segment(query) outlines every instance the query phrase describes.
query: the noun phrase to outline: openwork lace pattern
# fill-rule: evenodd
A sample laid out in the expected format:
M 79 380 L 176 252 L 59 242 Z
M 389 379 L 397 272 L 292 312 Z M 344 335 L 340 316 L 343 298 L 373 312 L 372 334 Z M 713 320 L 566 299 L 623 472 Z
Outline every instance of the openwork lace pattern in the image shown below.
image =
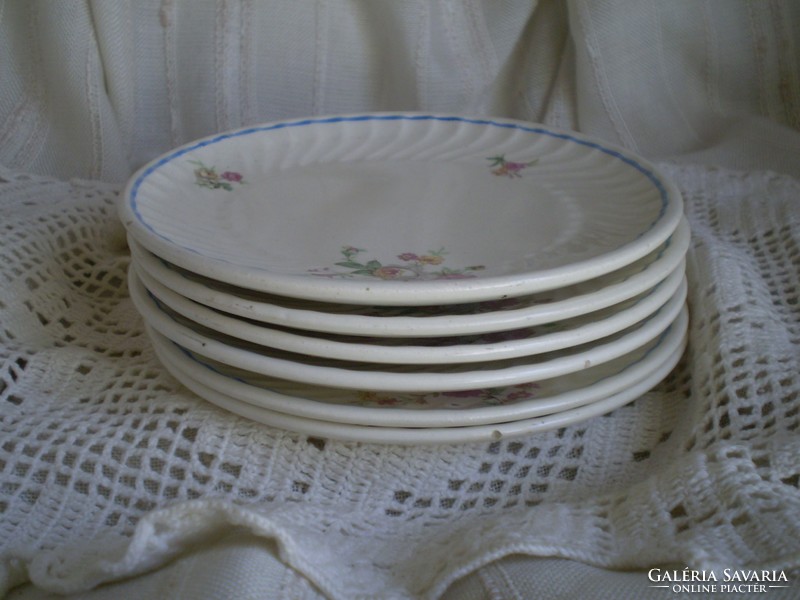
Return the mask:
M 653 391 L 606 416 L 550 432 L 492 443 L 411 448 L 338 442 L 273 429 L 228 414 L 188 393 L 158 364 L 127 294 L 126 275 L 130 257 L 114 206 L 119 187 L 84 181 L 65 182 L 0 171 L 0 582 L 0 592 L 28 579 L 55 591 L 75 591 L 152 568 L 204 538 L 239 527 L 276 539 L 283 557 L 329 597 L 436 597 L 462 572 L 505 554 L 526 553 L 573 558 L 601 566 L 633 569 L 668 563 L 701 568 L 797 568 L 800 554 L 800 287 L 800 183 L 780 175 L 666 166 L 683 191 L 694 237 L 687 264 L 691 321 L 689 347 L 677 369 Z

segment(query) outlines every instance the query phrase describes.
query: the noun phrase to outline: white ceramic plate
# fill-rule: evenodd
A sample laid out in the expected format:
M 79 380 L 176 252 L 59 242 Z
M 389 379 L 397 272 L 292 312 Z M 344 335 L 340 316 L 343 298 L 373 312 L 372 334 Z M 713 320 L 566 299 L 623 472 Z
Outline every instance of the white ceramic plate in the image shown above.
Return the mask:
M 261 408 L 219 392 L 201 384 L 163 356 L 159 356 L 167 368 L 179 381 L 196 394 L 219 407 L 254 421 L 306 435 L 343 441 L 407 445 L 416 444 L 440 444 L 495 441 L 543 432 L 575 424 L 612 411 L 640 397 L 661 382 L 675 366 L 682 355 L 684 343 L 650 375 L 620 392 L 606 398 L 583 406 L 544 416 L 494 424 L 459 427 L 428 428 L 371 427 L 306 418 Z
M 584 281 L 626 266 L 656 249 L 673 233 L 683 213 L 679 191 L 645 160 L 580 135 L 519 121 L 418 114 L 369 114 L 307 119 L 266 124 L 217 135 L 177 148 L 147 165 L 130 180 L 119 206 L 122 221 L 133 237 L 158 256 L 197 273 L 246 288 L 300 298 L 373 305 L 449 304 L 516 297 Z
M 335 336 L 266 326 L 224 314 L 187 299 L 162 285 L 133 263 L 137 276 L 151 294 L 159 301 L 177 313 L 204 327 L 259 345 L 306 355 L 344 360 L 392 364 L 445 364 L 481 362 L 535 355 L 580 345 L 606 337 L 633 325 L 646 318 L 666 303 L 673 295 L 684 279 L 684 269 L 679 267 L 665 280 L 652 289 L 627 301 L 587 315 L 540 326 L 502 332 L 465 336 L 428 338 L 374 338 Z
M 531 384 L 449 393 L 412 394 L 406 393 L 381 393 L 321 387 L 272 378 L 230 367 L 185 349 L 148 327 L 148 333 L 158 354 L 200 385 L 265 409 L 312 419 L 362 425 L 404 427 L 443 427 L 468 426 L 526 419 L 571 409 L 615 395 L 634 385 L 660 369 L 683 344 L 687 319 L 679 318 L 658 338 L 615 360 L 569 375 Z
M 165 286 L 190 299 L 215 309 L 252 320 L 298 329 L 338 334 L 391 337 L 425 337 L 478 334 L 536 326 L 576 317 L 623 302 L 654 287 L 677 268 L 685 256 L 690 240 L 689 225 L 684 217 L 675 233 L 663 245 L 647 256 L 623 268 L 591 280 L 542 293 L 492 302 L 416 307 L 368 307 L 357 305 L 326 303 L 267 295 L 238 288 L 183 270 L 158 258 L 129 237 L 133 258 L 142 269 Z
M 533 357 L 478 363 L 434 366 L 426 365 L 386 365 L 311 357 L 262 347 L 207 329 L 171 311 L 149 294 L 131 269 L 129 279 L 130 296 L 146 322 L 163 335 L 192 351 L 229 365 L 270 376 L 313 384 L 340 388 L 404 392 L 456 391 L 522 384 L 564 375 L 615 359 L 645 344 L 656 337 L 669 326 L 683 306 L 686 294 L 685 281 L 668 303 L 645 321 L 602 340 L 577 347 Z

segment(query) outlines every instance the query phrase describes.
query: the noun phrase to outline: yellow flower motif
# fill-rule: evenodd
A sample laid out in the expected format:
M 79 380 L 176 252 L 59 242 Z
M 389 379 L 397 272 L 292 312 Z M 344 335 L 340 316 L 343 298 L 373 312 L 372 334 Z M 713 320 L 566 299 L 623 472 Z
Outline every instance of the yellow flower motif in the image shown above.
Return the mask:
M 421 255 L 418 260 L 422 263 L 433 265 L 438 265 L 444 263 L 444 257 L 437 255 Z
M 197 178 L 203 180 L 214 181 L 218 180 L 219 176 L 214 170 L 207 168 L 199 168 L 195 170 L 195 174 Z

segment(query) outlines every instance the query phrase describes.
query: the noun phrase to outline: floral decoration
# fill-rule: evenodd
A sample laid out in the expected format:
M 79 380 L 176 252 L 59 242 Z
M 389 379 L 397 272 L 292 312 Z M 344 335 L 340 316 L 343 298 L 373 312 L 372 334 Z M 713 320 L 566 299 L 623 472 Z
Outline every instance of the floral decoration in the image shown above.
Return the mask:
M 529 299 L 516 297 L 496 300 L 448 305 L 398 306 L 368 306 L 358 307 L 358 314 L 364 314 L 369 316 L 388 317 L 406 316 L 424 318 L 445 315 L 449 316 L 456 315 L 473 315 L 504 310 L 512 310 L 532 305 Z M 544 300 L 536 303 L 544 303 L 548 300 Z
M 335 263 L 336 266 L 343 267 L 350 270 L 346 272 L 336 272 L 329 268 L 311 269 L 310 272 L 316 275 L 328 277 L 344 277 L 365 276 L 385 280 L 431 280 L 464 279 L 477 277 L 475 272 L 485 269 L 484 265 L 475 265 L 457 269 L 443 266 L 447 252 L 442 248 L 422 254 L 407 252 L 396 255 L 399 262 L 387 264 L 375 259 L 360 259 L 359 255 L 367 251 L 353 246 L 344 246 L 341 250 L 343 260 Z
M 512 386 L 449 392 L 390 394 L 371 391 L 357 391 L 358 405 L 372 407 L 396 406 L 394 407 L 433 406 L 439 408 L 464 408 L 470 406 L 501 406 L 535 398 L 540 387 L 535 381 Z
M 196 166 L 194 170 L 195 180 L 196 185 L 214 190 L 221 189 L 231 192 L 234 188 L 234 184 L 244 184 L 245 182 L 242 174 L 235 171 L 225 171 L 219 174 L 214 166 L 209 167 L 200 161 L 188 161 Z
M 491 161 L 490 167 L 492 168 L 491 172 L 497 176 L 505 176 L 511 178 L 521 178 L 522 176 L 521 172 L 526 168 L 535 165 L 538 159 L 527 162 L 517 162 L 506 160 L 505 155 L 500 155 L 492 157 L 488 157 L 487 160 Z

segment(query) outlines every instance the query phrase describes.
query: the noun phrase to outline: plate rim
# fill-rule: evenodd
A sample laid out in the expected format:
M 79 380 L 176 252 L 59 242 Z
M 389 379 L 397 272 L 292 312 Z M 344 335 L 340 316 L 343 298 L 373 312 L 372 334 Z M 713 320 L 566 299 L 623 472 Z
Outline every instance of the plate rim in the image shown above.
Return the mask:
M 549 415 L 499 423 L 457 427 L 429 428 L 414 428 L 367 426 L 310 419 L 259 408 L 207 388 L 203 390 L 196 381 L 183 382 L 173 373 L 174 377 L 185 387 L 202 399 L 222 409 L 248 419 L 296 434 L 348 442 L 404 445 L 493 442 L 549 431 L 583 422 L 608 413 L 639 398 L 660 383 L 677 365 L 687 346 L 687 336 L 685 333 L 676 351 L 649 376 L 615 395 L 589 404 Z M 230 401 L 227 407 L 198 392 L 202 392 Z M 232 403 L 236 410 L 229 408 Z
M 305 418 L 367 426 L 420 427 L 456 427 L 491 424 L 538 417 L 586 405 L 622 391 L 648 377 L 686 342 L 688 317 L 679 315 L 661 335 L 659 341 L 641 357 L 615 373 L 606 376 L 589 386 L 542 398 L 533 398 L 513 405 L 476 407 L 463 410 L 439 408 L 426 410 L 417 410 L 391 406 L 377 407 L 333 404 L 262 388 L 217 371 L 214 366 L 204 364 L 188 355 L 188 351 L 148 325 L 146 331 L 160 359 L 166 354 L 171 364 L 202 385 L 257 407 Z M 190 366 L 201 371 L 199 376 L 192 372 Z M 188 361 L 197 362 L 196 367 Z
M 636 325 L 618 339 L 604 342 L 587 351 L 565 356 L 536 365 L 522 365 L 479 371 L 453 372 L 418 372 L 356 371 L 337 367 L 305 365 L 291 360 L 264 356 L 242 348 L 236 348 L 179 324 L 162 311 L 133 276 L 130 270 L 128 279 L 131 300 L 146 322 L 171 339 L 181 337 L 181 344 L 226 364 L 286 379 L 340 388 L 361 388 L 376 391 L 454 391 L 523 383 L 555 377 L 616 358 L 656 337 L 672 322 L 686 301 L 686 285 L 664 306 L 642 323 Z
M 684 217 L 675 232 L 664 244 L 669 244 L 654 261 L 627 279 L 595 291 L 549 303 L 542 303 L 509 310 L 486 312 L 476 315 L 465 314 L 428 316 L 424 317 L 326 313 L 307 308 L 294 308 L 246 298 L 221 290 L 214 290 L 197 281 L 193 281 L 159 263 L 164 260 L 141 246 L 133 237 L 129 241 L 132 258 L 155 279 L 167 287 L 194 301 L 220 311 L 256 321 L 303 330 L 346 335 L 361 335 L 389 337 L 422 337 L 479 334 L 544 324 L 585 315 L 627 300 L 662 282 L 684 261 L 690 244 L 691 234 L 688 220 Z
M 139 281 L 150 294 L 173 311 L 202 326 L 226 335 L 266 347 L 323 358 L 359 361 L 368 356 L 370 362 L 386 364 L 437 364 L 470 363 L 517 358 L 542 354 L 600 340 L 634 325 L 657 311 L 671 299 L 686 279 L 682 264 L 656 286 L 621 304 L 639 299 L 631 305 L 622 309 L 615 305 L 604 310 L 618 309 L 603 318 L 596 318 L 575 328 L 549 333 L 537 334 L 526 338 L 491 342 L 466 343 L 438 346 L 408 345 L 394 345 L 315 338 L 307 333 L 271 329 L 269 325 L 251 323 L 219 312 L 187 299 L 155 281 L 140 269 L 138 263 L 132 262 L 131 267 Z
M 443 304 L 515 297 L 576 283 L 612 271 L 638 259 L 664 242 L 675 229 L 683 213 L 683 203 L 679 190 L 653 163 L 627 150 L 583 134 L 520 120 L 497 117 L 475 117 L 422 112 L 377 112 L 289 119 L 244 127 L 194 140 L 159 156 L 140 168 L 128 181 L 118 203 L 118 212 L 127 231 L 146 248 L 180 266 L 222 281 L 247 288 L 300 298 L 363 304 L 388 305 Z M 661 197 L 661 210 L 651 225 L 634 240 L 608 252 L 562 266 L 519 274 L 503 275 L 472 279 L 427 281 L 421 284 L 378 280 L 344 280 L 324 279 L 305 274 L 283 274 L 246 266 L 203 255 L 168 240 L 141 219 L 137 207 L 137 195 L 144 180 L 163 165 L 194 150 L 246 135 L 300 126 L 369 121 L 383 122 L 410 121 L 446 121 L 514 129 L 552 137 L 598 150 L 633 168 L 652 183 Z

